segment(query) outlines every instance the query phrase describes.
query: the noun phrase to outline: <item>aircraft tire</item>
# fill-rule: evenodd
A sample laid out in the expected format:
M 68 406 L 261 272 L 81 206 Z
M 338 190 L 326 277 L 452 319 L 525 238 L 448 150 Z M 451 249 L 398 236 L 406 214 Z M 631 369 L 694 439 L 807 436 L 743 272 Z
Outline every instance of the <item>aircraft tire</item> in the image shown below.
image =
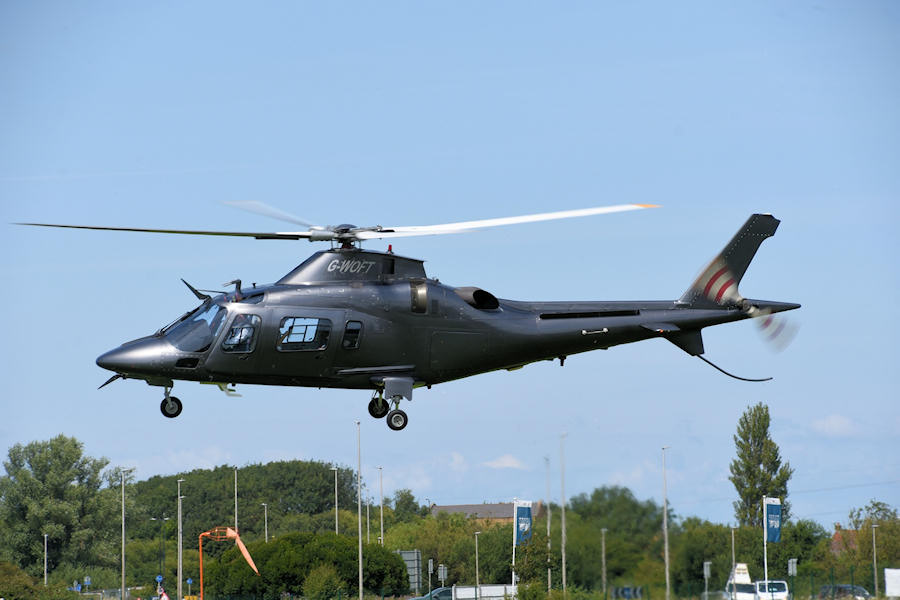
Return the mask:
M 404 429 L 408 423 L 408 417 L 404 411 L 396 409 L 389 412 L 387 416 L 387 423 L 390 429 L 397 431 Z
M 378 398 L 373 398 L 368 405 L 368 413 L 374 418 L 379 419 L 385 417 L 389 411 L 389 406 L 388 401 L 381 399 L 380 403 Z
M 174 418 L 180 415 L 183 409 L 182 402 L 176 397 L 170 395 L 168 399 L 163 399 L 160 406 L 161 411 L 164 416 L 168 418 Z

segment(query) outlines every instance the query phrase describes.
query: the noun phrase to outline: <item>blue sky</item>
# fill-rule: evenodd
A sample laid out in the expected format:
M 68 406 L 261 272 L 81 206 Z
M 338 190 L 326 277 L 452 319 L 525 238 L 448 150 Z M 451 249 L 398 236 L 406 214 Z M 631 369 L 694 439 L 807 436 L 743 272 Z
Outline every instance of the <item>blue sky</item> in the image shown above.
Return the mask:
M 377 494 L 377 466 L 383 465 L 386 494 L 404 486 L 438 504 L 545 497 L 545 456 L 550 456 L 553 500 L 560 500 L 560 434 L 566 432 L 566 496 L 609 484 L 629 486 L 639 498 L 662 499 L 661 447 L 666 445 L 669 500 L 677 513 L 731 523 L 735 493 L 727 478 L 737 420 L 750 403 L 769 404 L 773 437 L 796 471 L 790 487 L 794 514 L 830 525 L 873 497 L 900 506 L 900 443 L 898 209 L 900 194 L 900 6 L 891 2 L 617 3 L 268 3 L 262 6 L 219 2 L 133 4 L 44 2 L 4 4 L 0 10 L 0 200 L 1 220 L 176 228 L 283 230 L 285 224 L 223 206 L 222 201 L 260 200 L 321 224 L 398 225 L 432 224 L 629 202 L 662 204 L 659 209 L 467 234 L 395 241 L 394 251 L 425 260 L 429 275 L 453 286 L 478 285 L 500 297 L 528 300 L 676 299 L 752 212 L 770 212 L 783 221 L 777 235 L 763 245 L 740 287 L 748 297 L 800 302 L 804 307 L 790 315 L 801 331 L 787 352 L 771 354 L 750 322 L 705 331 L 707 357 L 744 376 L 775 376 L 769 384 L 746 384 L 726 378 L 661 339 L 568 358 L 565 367 L 546 363 L 417 390 L 407 430 L 397 434 L 366 414 L 366 392 L 239 386 L 239 400 L 191 382 L 175 386 L 186 409 L 174 422 L 159 415 L 160 390 L 132 380 L 96 390 L 108 375 L 93 363 L 98 354 L 168 323 L 196 303 L 179 279 L 213 290 L 229 280 L 273 282 L 318 248 L 306 243 L 34 229 L 3 225 L 1 270 L 7 313 L 0 359 L 5 387 L 0 447 L 68 434 L 84 441 L 86 453 L 138 468 L 138 478 L 196 468 L 299 458 L 355 465 L 356 419 L 362 422 L 363 468 L 370 492 Z

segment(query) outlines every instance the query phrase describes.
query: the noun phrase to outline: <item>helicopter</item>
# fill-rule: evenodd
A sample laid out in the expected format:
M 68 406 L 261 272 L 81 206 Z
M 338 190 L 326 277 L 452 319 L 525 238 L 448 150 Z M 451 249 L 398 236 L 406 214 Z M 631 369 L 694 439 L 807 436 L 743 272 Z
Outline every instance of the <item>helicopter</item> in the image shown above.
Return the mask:
M 227 283 L 234 291 L 208 293 L 181 279 L 201 304 L 154 333 L 122 344 L 96 358 L 97 365 L 114 373 L 100 388 L 118 379 L 136 379 L 165 389 L 160 409 L 164 417 L 175 418 L 183 411 L 182 401 L 171 393 L 176 380 L 216 384 L 225 394 L 236 395 L 236 384 L 252 384 L 370 390 L 369 414 L 376 419 L 385 418 L 391 430 L 403 430 L 409 417 L 400 407 L 402 400 L 412 401 L 414 389 L 498 370 L 514 371 L 536 361 L 559 360 L 562 366 L 569 355 L 661 337 L 729 376 L 746 381 L 767 381 L 734 376 L 703 356 L 702 328 L 755 317 L 767 337 L 777 342 L 790 328 L 774 314 L 799 308 L 800 304 L 743 298 L 737 287 L 762 242 L 776 232 L 780 221 L 769 214 L 753 214 L 677 300 L 629 301 L 526 302 L 499 298 L 479 287 L 452 287 L 427 276 L 422 260 L 396 255 L 390 245 L 386 252 L 361 248 L 362 241 L 466 232 L 490 227 L 647 209 L 656 205 L 629 204 L 437 225 L 392 227 L 318 226 L 257 201 L 228 204 L 308 227 L 294 232 L 235 232 L 23 223 L 18 225 L 82 229 L 331 242 L 331 248 L 316 252 L 274 283 L 244 288 L 240 279 Z

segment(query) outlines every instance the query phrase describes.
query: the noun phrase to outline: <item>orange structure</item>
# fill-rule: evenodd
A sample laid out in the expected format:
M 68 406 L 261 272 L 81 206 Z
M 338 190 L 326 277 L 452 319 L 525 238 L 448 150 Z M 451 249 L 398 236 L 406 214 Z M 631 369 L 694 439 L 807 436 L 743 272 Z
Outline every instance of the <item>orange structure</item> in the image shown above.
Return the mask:
M 236 530 L 232 528 L 219 526 L 209 531 L 201 533 L 199 537 L 200 581 L 200 600 L 204 598 L 203 556 L 203 538 L 207 537 L 214 541 L 225 541 L 229 539 L 234 539 L 236 544 L 244 557 L 255 573 L 259 576 L 260 574 L 249 553 L 246 547 L 241 540 Z

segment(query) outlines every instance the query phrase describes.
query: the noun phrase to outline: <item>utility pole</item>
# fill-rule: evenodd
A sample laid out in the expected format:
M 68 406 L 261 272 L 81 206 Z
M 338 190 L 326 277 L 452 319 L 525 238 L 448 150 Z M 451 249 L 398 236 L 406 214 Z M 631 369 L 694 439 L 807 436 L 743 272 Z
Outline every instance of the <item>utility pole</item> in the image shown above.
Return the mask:
M 237 484 L 237 466 L 234 469 L 234 527 L 236 534 L 238 531 L 238 507 Z
M 177 599 L 180 600 L 183 598 L 183 546 L 182 541 L 183 537 L 182 518 L 182 501 L 183 497 L 180 491 L 180 486 L 184 479 L 177 479 L 177 515 L 178 537 L 177 560 Z
M 264 540 L 266 544 L 268 541 L 267 514 L 267 503 L 260 503 L 262 504 L 260 505 L 264 507 Z
M 662 451 L 663 479 L 663 526 L 664 548 L 665 570 L 666 591 L 665 600 L 670 600 L 670 583 L 668 534 L 667 523 L 667 493 L 666 474 L 665 451 L 670 446 L 663 446 Z
M 567 434 L 563 433 L 560 440 L 560 454 L 561 476 L 561 558 L 562 578 L 563 596 L 566 597 L 567 589 L 566 558 L 566 531 L 565 508 L 566 504 L 565 487 L 564 441 Z
M 47 571 L 47 546 L 48 534 L 44 533 L 43 535 L 44 541 L 44 584 L 45 588 L 48 584 Z

